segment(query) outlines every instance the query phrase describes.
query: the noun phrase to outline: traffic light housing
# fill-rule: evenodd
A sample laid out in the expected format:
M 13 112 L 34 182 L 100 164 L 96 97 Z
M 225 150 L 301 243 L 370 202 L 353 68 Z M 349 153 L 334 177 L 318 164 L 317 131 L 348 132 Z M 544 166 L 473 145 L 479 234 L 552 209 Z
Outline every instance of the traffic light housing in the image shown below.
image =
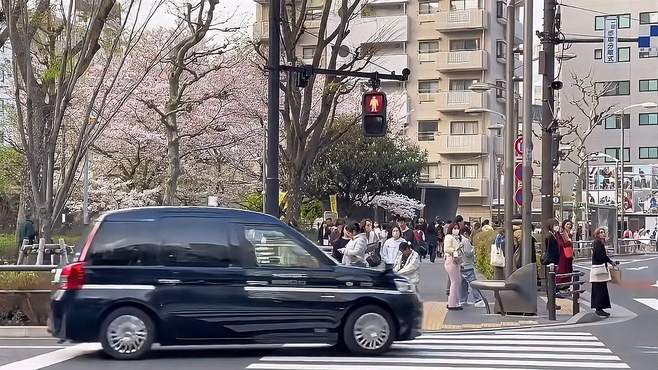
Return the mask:
M 558 133 L 557 132 L 553 132 L 551 136 L 551 159 L 553 168 L 555 168 L 559 165 L 560 159 L 560 141 L 562 136 Z
M 387 102 L 386 95 L 380 91 L 372 91 L 364 94 L 362 101 L 362 126 L 364 137 L 382 137 L 386 135 L 387 131 L 386 110 Z

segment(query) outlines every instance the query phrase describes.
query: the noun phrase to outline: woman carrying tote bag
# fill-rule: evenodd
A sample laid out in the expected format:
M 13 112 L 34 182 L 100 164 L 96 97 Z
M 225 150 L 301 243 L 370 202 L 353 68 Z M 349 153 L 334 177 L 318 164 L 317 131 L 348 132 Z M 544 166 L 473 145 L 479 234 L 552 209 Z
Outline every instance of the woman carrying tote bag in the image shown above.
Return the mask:
M 607 287 L 607 282 L 611 280 L 608 264 L 614 266 L 618 264 L 614 262 L 608 257 L 605 249 L 606 233 L 603 228 L 596 228 L 594 235 L 595 240 L 592 244 L 593 253 L 592 256 L 592 266 L 590 272 L 590 281 L 592 286 L 591 295 L 591 308 L 595 309 L 595 313 L 602 317 L 607 317 L 611 315 L 603 309 L 611 308 L 609 295 Z

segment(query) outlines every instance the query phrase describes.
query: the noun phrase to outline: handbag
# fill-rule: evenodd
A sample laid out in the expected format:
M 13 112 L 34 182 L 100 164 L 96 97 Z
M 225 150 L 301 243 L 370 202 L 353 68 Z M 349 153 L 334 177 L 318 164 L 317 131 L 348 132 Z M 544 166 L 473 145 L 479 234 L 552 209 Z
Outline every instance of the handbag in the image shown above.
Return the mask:
M 617 268 L 612 268 L 608 271 L 610 272 L 611 280 L 612 283 L 615 284 L 621 285 L 622 280 L 622 276 L 621 269 Z
M 369 267 L 375 267 L 380 265 L 382 261 L 381 255 L 379 251 L 379 243 L 373 243 L 368 245 L 366 260 L 367 264 L 368 262 Z
M 490 256 L 490 264 L 495 267 L 505 267 L 505 258 L 502 249 L 497 247 L 495 243 L 491 245 Z
M 592 265 L 590 271 L 590 282 L 607 282 L 611 280 L 610 272 L 606 264 L 602 264 L 598 265 Z
M 574 251 L 572 246 L 568 246 L 570 247 L 564 247 L 563 249 L 565 257 L 569 259 L 572 259 L 574 254 Z

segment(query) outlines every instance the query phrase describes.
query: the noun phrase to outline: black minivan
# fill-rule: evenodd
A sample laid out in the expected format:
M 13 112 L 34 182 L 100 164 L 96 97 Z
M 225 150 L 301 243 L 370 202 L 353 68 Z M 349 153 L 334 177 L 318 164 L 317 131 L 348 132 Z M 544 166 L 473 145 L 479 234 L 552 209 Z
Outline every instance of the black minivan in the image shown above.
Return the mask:
M 115 359 L 137 359 L 144 356 L 155 342 L 164 345 L 323 343 L 342 346 L 354 354 L 378 354 L 387 351 L 394 340 L 411 340 L 420 334 L 422 307 L 414 288 L 407 280 L 388 271 L 340 266 L 300 233 L 271 216 L 243 210 L 195 207 L 149 207 L 119 210 L 107 213 L 89 228 L 78 262 L 68 265 L 57 273 L 58 288 L 52 295 L 49 331 L 58 338 L 75 342 L 101 342 L 104 352 Z

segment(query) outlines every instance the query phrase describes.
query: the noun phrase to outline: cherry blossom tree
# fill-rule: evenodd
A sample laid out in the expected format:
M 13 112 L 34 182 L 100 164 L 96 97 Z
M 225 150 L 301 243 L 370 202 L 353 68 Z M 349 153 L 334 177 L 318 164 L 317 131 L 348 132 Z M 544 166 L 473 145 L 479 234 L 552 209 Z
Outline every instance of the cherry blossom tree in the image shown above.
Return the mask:
M 418 212 L 422 210 L 425 206 L 425 205 L 418 201 L 405 195 L 392 192 L 372 197 L 365 195 L 361 200 L 356 202 L 357 205 L 365 206 L 380 207 L 394 215 L 410 219 L 414 218 Z
M 48 239 L 70 194 L 78 175 L 78 168 L 88 148 L 101 134 L 107 123 L 139 83 L 148 68 L 135 76 L 123 76 L 121 66 L 134 50 L 151 18 L 162 2 L 157 0 L 151 7 L 144 6 L 140 0 L 126 0 L 120 4 L 115 0 L 98 0 L 59 2 L 48 0 L 1 0 L 6 27 L 0 33 L 0 42 L 5 34 L 12 45 L 12 60 L 15 89 L 17 142 L 27 161 L 31 196 L 36 210 L 40 235 Z M 76 94 L 85 81 L 92 84 L 89 94 Z M 107 99 L 115 89 L 122 89 L 124 94 L 113 94 L 114 100 Z M 97 78 L 87 80 L 92 70 L 97 72 Z M 66 137 L 73 139 L 64 143 Z

